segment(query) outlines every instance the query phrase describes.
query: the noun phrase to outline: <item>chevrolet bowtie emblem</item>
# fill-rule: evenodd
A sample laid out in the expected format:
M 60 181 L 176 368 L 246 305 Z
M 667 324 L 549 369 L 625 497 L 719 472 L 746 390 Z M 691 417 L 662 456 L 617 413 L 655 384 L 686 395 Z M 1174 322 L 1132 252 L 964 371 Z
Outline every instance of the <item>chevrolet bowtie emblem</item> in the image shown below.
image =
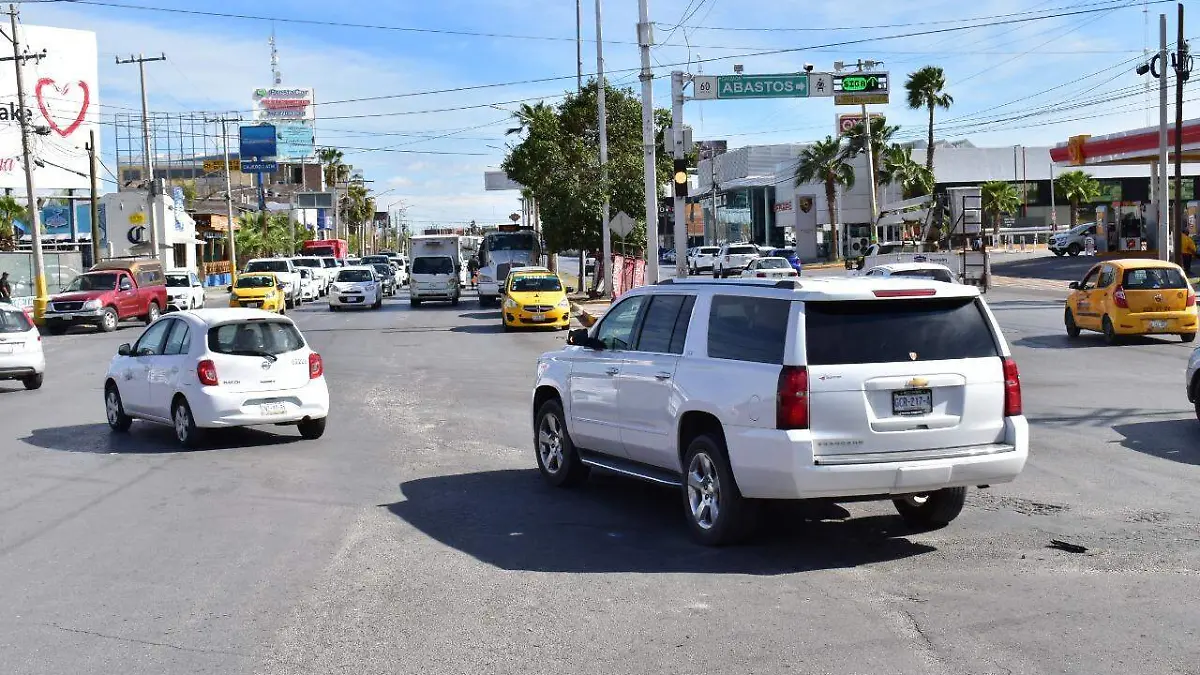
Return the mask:
M 907 382 L 906 386 L 911 387 L 925 387 L 929 385 L 929 382 L 926 378 L 915 377 Z

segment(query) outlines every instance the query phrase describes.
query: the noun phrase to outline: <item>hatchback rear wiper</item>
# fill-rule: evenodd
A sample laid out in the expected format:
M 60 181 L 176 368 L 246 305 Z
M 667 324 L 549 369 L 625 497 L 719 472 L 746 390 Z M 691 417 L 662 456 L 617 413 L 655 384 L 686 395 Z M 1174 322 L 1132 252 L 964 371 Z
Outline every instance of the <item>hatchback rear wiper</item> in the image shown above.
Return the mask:
M 273 363 L 278 360 L 278 356 L 263 351 L 251 350 L 234 350 L 229 353 L 233 355 L 240 355 L 261 357 Z

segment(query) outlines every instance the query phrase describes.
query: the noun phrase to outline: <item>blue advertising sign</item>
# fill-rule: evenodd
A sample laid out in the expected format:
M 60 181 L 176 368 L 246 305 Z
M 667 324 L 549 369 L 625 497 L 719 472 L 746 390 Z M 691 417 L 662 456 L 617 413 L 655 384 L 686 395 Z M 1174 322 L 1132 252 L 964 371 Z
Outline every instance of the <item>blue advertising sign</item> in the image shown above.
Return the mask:
M 314 130 L 311 122 L 303 121 L 287 121 L 276 123 L 277 135 L 277 158 L 281 160 L 302 160 L 314 157 L 315 153 L 315 139 Z
M 317 230 L 325 230 L 329 229 L 329 225 L 327 211 L 326 209 L 321 208 L 317 210 Z
M 251 161 L 243 159 L 241 162 L 241 167 L 240 169 L 242 173 L 255 173 L 264 172 L 271 173 L 278 171 L 278 163 L 274 161 L 265 161 L 257 160 Z
M 240 144 L 239 148 L 240 158 L 244 161 L 249 157 L 264 158 L 276 156 L 277 144 L 276 129 L 274 125 L 241 126 L 239 132 Z

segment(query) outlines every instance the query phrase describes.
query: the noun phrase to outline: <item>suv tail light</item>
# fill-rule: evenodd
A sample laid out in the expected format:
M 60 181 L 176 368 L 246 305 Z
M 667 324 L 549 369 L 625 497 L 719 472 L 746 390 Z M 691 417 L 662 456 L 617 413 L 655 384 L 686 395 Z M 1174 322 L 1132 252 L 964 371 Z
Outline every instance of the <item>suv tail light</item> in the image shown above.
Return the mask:
M 1126 294 L 1124 288 L 1121 286 L 1117 286 L 1113 294 L 1113 299 L 1116 306 L 1120 308 L 1128 308 L 1128 304 Z
M 310 379 L 315 379 L 323 375 L 323 361 L 321 357 L 318 353 L 313 352 L 308 356 Z
M 217 386 L 219 382 L 215 364 L 212 360 L 202 360 L 197 367 L 197 376 L 201 384 L 205 386 Z
M 809 425 L 809 380 L 806 366 L 784 366 L 779 374 L 777 393 L 777 428 L 782 430 L 793 429 L 807 429 Z
M 1019 370 L 1015 361 L 1010 357 L 1003 357 L 1003 363 L 1004 385 L 1005 389 L 1004 404 L 1004 416 L 1019 416 L 1023 414 L 1022 397 Z

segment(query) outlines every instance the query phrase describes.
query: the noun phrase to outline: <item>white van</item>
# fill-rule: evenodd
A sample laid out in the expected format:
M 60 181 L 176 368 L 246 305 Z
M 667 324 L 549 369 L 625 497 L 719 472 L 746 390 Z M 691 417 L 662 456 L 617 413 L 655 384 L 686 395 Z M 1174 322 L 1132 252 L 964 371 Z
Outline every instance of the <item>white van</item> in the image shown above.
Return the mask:
M 412 261 L 410 277 L 410 305 L 418 308 L 424 301 L 448 301 L 455 306 L 459 304 L 461 293 L 460 271 L 457 258 L 450 255 L 427 255 L 415 257 Z

